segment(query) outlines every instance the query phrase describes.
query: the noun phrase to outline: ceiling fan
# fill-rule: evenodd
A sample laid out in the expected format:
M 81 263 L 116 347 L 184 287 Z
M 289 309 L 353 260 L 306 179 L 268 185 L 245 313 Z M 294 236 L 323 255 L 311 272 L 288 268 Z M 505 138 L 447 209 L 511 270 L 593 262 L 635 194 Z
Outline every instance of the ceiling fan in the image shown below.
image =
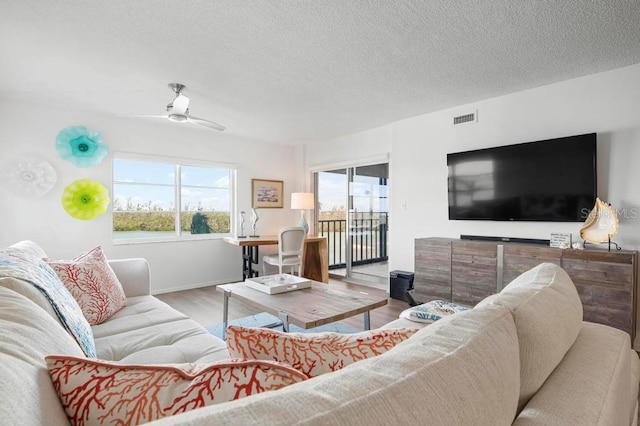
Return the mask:
M 218 123 L 190 115 L 189 106 L 190 99 L 181 93 L 186 87 L 185 85 L 178 83 L 169 83 L 168 86 L 175 94 L 174 99 L 166 107 L 167 114 L 163 115 L 136 115 L 132 117 L 155 118 L 165 118 L 171 121 L 181 123 L 189 123 L 208 128 L 220 131 L 224 131 L 226 128 Z

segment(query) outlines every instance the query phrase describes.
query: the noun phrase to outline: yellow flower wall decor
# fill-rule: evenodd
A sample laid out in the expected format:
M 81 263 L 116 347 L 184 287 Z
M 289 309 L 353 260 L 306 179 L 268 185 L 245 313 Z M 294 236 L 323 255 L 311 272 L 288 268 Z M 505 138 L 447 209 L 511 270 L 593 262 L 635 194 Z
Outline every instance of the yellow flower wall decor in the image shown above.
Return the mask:
M 110 200 L 107 188 L 100 183 L 88 178 L 76 180 L 65 188 L 62 197 L 62 204 L 66 212 L 72 217 L 83 220 L 91 220 L 105 213 L 109 204 Z

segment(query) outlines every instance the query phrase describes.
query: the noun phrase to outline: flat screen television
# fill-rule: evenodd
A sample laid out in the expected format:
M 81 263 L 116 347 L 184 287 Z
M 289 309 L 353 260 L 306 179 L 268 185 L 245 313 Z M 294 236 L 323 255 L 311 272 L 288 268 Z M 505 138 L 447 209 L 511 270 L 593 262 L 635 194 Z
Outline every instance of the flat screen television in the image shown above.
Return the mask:
M 596 133 L 462 152 L 447 154 L 448 180 L 449 220 L 534 221 L 555 222 L 575 222 L 584 221 L 595 202 L 597 192 L 596 167 Z

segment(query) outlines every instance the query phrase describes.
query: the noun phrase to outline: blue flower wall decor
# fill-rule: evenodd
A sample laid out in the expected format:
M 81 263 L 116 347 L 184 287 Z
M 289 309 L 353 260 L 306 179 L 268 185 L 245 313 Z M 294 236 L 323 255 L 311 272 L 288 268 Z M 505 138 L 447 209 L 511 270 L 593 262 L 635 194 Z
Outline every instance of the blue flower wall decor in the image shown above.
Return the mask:
M 90 167 L 99 164 L 108 152 L 107 145 L 103 143 L 100 134 L 96 132 L 89 132 L 85 126 L 72 126 L 64 129 L 59 132 L 56 139 L 56 148 L 63 159 L 72 162 L 78 167 Z

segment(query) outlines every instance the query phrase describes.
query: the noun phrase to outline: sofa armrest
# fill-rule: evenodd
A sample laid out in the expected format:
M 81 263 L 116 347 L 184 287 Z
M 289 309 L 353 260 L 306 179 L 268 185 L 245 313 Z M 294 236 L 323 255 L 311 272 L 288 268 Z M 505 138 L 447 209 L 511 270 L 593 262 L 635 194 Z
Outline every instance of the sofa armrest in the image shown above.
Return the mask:
M 629 397 L 630 381 L 634 379 L 632 357 L 638 357 L 631 348 L 630 337 L 626 332 L 604 325 L 584 322 L 579 334 L 572 346 L 541 387 L 528 402 L 513 423 L 514 426 L 587 424 L 598 425 L 625 425 L 635 414 L 635 402 L 633 397 Z
M 129 297 L 146 295 L 150 295 L 150 277 L 149 266 L 147 260 L 143 258 L 130 258 L 126 259 L 109 260 L 109 263 L 123 287 L 126 296 Z

